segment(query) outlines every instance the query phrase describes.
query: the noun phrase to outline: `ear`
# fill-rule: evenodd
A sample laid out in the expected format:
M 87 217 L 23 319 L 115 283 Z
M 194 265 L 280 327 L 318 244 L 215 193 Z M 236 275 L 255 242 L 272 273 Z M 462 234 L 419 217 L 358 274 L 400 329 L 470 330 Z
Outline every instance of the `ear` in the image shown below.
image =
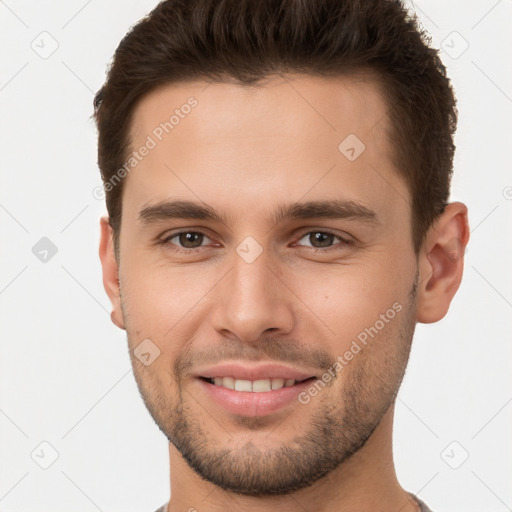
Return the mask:
M 105 216 L 100 219 L 101 234 L 100 239 L 99 254 L 101 262 L 103 275 L 103 282 L 104 288 L 112 304 L 111 321 L 121 329 L 125 329 L 121 306 L 120 296 L 118 264 L 115 255 L 113 240 L 113 231 L 110 225 L 108 217 Z
M 469 230 L 467 208 L 463 203 L 455 202 L 447 205 L 445 210 L 429 229 L 419 256 L 419 270 L 420 274 L 418 294 L 417 321 L 423 323 L 432 323 L 441 320 L 447 313 L 451 302 L 461 282 L 463 271 L 464 254 L 469 238 Z

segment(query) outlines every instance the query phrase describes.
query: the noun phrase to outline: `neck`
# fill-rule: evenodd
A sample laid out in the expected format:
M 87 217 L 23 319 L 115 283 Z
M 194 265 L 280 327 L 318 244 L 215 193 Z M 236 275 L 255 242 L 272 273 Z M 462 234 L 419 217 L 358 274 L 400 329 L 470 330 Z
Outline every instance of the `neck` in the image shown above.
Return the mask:
M 255 497 L 234 494 L 205 481 L 191 469 L 173 444 L 169 444 L 171 475 L 171 498 L 167 512 L 187 511 L 194 512 L 217 512 L 229 510 L 243 510 L 249 512 L 264 512 L 270 509 L 282 512 L 296 512 L 298 502 L 302 509 L 323 512 L 335 510 L 342 512 L 357 510 L 363 512 L 378 510 L 382 512 L 418 512 L 418 507 L 398 482 L 394 466 L 392 451 L 392 431 L 394 404 L 386 413 L 378 426 L 362 448 L 329 474 L 308 487 L 283 496 Z

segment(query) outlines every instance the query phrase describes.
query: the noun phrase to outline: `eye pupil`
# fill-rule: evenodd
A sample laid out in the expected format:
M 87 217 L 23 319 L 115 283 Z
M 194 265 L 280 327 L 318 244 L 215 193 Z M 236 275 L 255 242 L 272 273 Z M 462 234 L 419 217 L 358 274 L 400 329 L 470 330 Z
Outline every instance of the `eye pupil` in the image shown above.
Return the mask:
M 176 243 L 168 242 L 170 245 L 177 246 L 176 251 L 180 245 L 183 253 L 183 249 L 192 249 L 201 248 L 206 235 L 198 231 L 182 231 L 184 232 L 174 234 L 164 241 L 164 243 L 171 239 L 178 239 Z M 345 246 L 349 244 L 347 241 L 334 234 L 327 231 L 310 231 L 306 236 L 307 236 L 312 247 L 316 249 L 330 249 L 335 243 L 336 239 L 340 239 L 342 243 L 337 245 Z
M 203 235 L 199 233 L 191 232 L 185 232 L 187 233 L 182 233 L 179 235 L 179 239 L 180 243 L 183 247 L 189 248 L 193 248 L 198 247 L 198 245 L 194 245 L 194 242 L 197 242 L 198 237 L 201 243 Z M 201 245 L 199 242 L 199 246 Z
M 312 243 L 313 246 L 317 247 L 319 246 L 315 246 L 315 242 L 320 242 L 321 245 L 318 247 L 327 247 L 331 245 L 333 241 L 334 235 L 326 233 L 320 232 L 315 232 L 310 235 L 310 239 Z M 311 237 L 312 234 L 312 239 Z

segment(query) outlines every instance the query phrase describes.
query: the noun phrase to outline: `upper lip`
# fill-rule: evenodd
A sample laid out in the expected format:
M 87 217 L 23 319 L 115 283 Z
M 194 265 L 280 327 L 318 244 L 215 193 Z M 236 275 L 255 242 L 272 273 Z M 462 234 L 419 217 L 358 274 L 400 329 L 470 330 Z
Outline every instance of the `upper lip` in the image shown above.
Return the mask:
M 314 377 L 314 373 L 301 370 L 288 366 L 282 364 L 268 363 L 256 365 L 251 365 L 232 362 L 227 362 L 213 366 L 202 368 L 196 372 L 196 377 L 212 378 L 217 377 L 233 377 L 234 379 L 249 380 L 253 381 L 258 380 L 278 378 L 289 379 L 293 379 L 299 381 Z

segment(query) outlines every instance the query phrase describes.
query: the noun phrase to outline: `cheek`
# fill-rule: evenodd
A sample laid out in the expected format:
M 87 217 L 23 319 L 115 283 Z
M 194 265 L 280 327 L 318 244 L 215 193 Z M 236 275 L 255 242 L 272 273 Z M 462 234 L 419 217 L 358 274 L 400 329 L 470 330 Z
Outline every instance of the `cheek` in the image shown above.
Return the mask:
M 190 324 L 196 312 L 200 308 L 201 300 L 206 296 L 221 274 L 218 269 L 211 268 L 208 272 L 202 272 L 192 265 L 187 267 L 172 267 L 159 263 L 153 263 L 142 257 L 126 258 L 120 272 L 124 311 L 127 322 L 127 329 L 141 337 L 159 340 L 171 340 L 179 333 L 180 338 L 186 337 L 185 331 Z
M 282 265 L 279 274 L 289 288 L 283 287 L 283 300 L 297 312 L 296 331 L 306 338 L 318 339 L 318 335 L 339 354 L 361 331 L 371 326 L 396 302 L 404 305 L 413 274 L 406 261 L 398 259 L 398 255 L 389 251 L 375 249 L 343 263 L 327 263 L 303 262 L 298 266 Z M 187 265 L 171 266 L 159 259 L 140 252 L 128 252 L 120 269 L 121 285 L 127 328 L 134 336 L 133 342 L 147 338 L 166 342 L 165 351 L 169 354 L 175 345 L 179 353 L 179 342 L 174 345 L 169 341 L 190 339 L 201 325 L 207 327 L 210 301 L 221 293 L 222 285 L 216 288 L 230 268 L 230 263 L 191 263 Z
M 303 323 L 301 330 L 310 334 L 312 328 L 320 328 L 325 334 L 336 352 L 344 351 L 361 332 L 375 324 L 397 302 L 405 310 L 409 281 L 405 274 L 398 274 L 396 268 L 393 273 L 385 265 L 379 266 L 359 263 L 338 266 L 326 265 L 324 269 L 320 266 L 315 267 L 314 271 L 301 270 L 300 275 L 289 277 L 296 283 L 291 287 L 304 305 L 300 304 L 298 309 L 306 314 L 302 318 Z

